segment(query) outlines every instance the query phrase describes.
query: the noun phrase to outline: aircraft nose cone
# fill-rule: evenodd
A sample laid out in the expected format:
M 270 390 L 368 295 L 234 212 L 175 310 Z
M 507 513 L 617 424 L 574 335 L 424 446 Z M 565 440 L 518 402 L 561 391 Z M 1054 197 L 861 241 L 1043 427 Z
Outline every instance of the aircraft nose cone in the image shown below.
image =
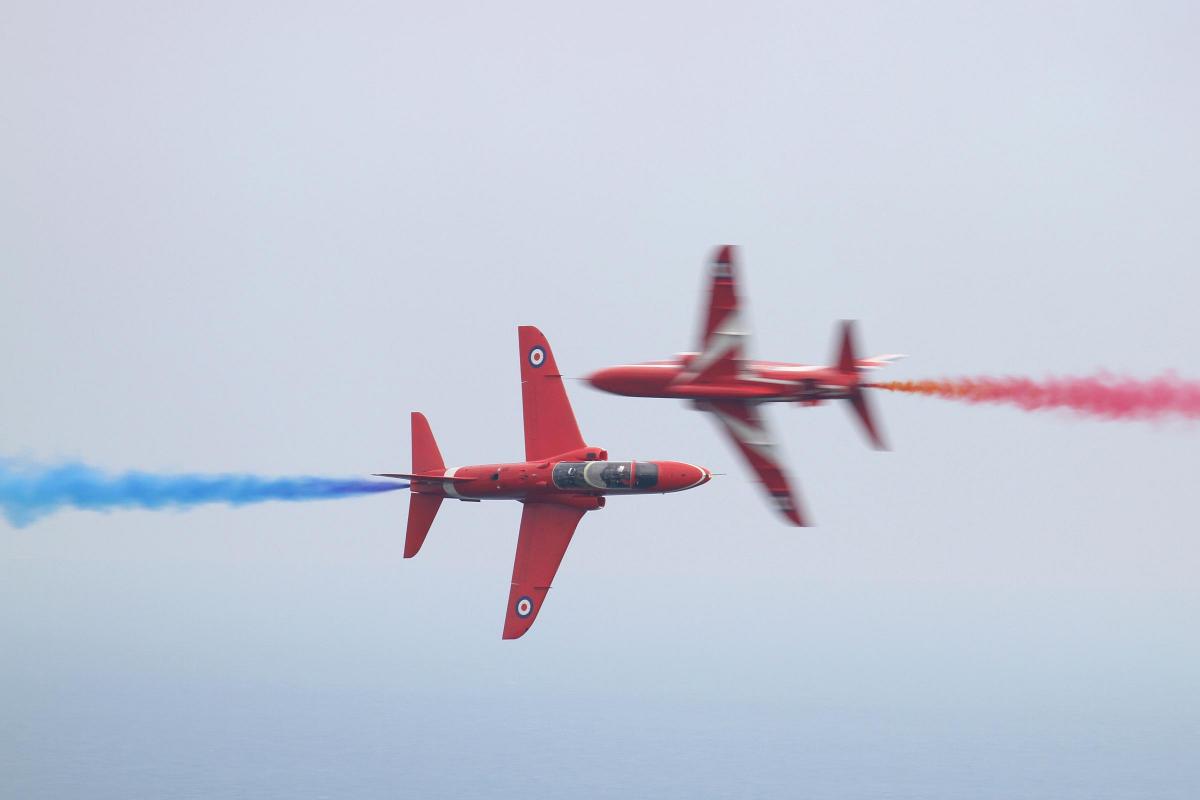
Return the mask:
M 661 476 L 661 484 L 666 491 L 678 491 L 693 488 L 709 481 L 712 475 L 711 471 L 694 465 L 681 462 L 662 462 L 660 466 Z
M 584 379 L 594 387 L 601 390 L 608 391 L 612 390 L 613 371 L 610 367 L 593 372 Z

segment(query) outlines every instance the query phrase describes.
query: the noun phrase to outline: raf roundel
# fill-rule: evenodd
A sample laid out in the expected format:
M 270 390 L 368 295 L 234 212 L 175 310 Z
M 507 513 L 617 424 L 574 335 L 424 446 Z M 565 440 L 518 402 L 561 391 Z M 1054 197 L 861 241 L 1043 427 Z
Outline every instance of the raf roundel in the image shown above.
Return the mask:
M 534 607 L 533 600 L 528 596 L 522 596 L 517 601 L 514 608 L 517 616 L 523 619 L 528 617 L 532 614 Z
M 528 356 L 529 364 L 535 368 L 539 368 L 545 363 L 545 350 L 540 346 L 535 346 L 530 351 Z

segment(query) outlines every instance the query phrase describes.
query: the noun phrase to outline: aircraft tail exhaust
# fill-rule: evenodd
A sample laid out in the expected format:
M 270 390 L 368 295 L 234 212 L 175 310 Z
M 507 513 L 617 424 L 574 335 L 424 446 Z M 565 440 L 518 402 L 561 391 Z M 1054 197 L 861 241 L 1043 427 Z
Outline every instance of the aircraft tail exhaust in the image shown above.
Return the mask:
M 846 397 L 871 444 L 877 449 L 884 450 L 888 449 L 876 425 L 862 385 L 859 361 L 856 351 L 854 325 L 853 321 L 843 320 L 841 324 L 841 333 L 839 350 L 837 355 L 836 368 L 841 373 L 853 378 L 846 388 Z
M 427 419 L 419 412 L 411 412 L 412 474 L 417 475 L 445 472 L 445 464 Z M 420 550 L 443 500 L 442 496 L 412 492 L 410 502 L 404 551 L 404 558 L 413 558 Z

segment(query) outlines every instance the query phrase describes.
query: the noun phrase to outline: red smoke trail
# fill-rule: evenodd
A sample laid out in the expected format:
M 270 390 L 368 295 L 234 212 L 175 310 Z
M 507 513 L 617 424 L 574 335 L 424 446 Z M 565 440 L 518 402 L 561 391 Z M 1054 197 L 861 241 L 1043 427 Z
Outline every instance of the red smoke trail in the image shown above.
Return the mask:
M 1015 405 L 1026 410 L 1066 409 L 1084 415 L 1112 419 L 1161 419 L 1173 417 L 1200 419 L 1200 381 L 1186 381 L 1169 374 L 1146 380 L 1101 375 L 1079 378 L 1051 378 L 1041 381 L 1015 377 L 995 378 L 985 377 L 875 383 L 873 387 L 893 391 L 929 395 L 973 403 L 995 403 Z

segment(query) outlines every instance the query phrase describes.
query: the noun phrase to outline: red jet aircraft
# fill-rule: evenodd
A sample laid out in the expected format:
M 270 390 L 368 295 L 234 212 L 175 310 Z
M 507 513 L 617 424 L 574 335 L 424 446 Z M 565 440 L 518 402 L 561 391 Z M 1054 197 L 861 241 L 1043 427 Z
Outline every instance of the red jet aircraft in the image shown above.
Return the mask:
M 404 558 L 416 556 L 444 498 L 475 502 L 485 499 L 514 499 L 524 503 L 503 636 L 504 640 L 521 637 L 535 621 L 578 522 L 587 511 L 605 507 L 605 495 L 668 493 L 693 488 L 711 480 L 711 471 L 689 464 L 670 461 L 609 461 L 606 450 L 585 444 L 578 427 L 548 341 L 535 326 L 518 327 L 525 442 L 525 462 L 446 468 L 426 418 L 420 412 L 412 412 L 412 472 L 379 474 L 412 481 Z
M 607 368 L 588 376 L 592 385 L 604 391 L 629 396 L 691 399 L 695 407 L 713 413 L 757 474 L 781 513 L 796 526 L 807 524 L 778 459 L 776 444 L 768 431 L 760 411 L 761 404 L 768 402 L 791 402 L 814 406 L 828 399 L 848 399 L 873 446 L 886 450 L 862 390 L 861 373 L 903 357 L 895 354 L 860 360 L 856 355 L 852 322 L 843 322 L 839 352 L 834 366 L 817 366 L 748 360 L 745 353 L 748 334 L 740 316 L 735 281 L 734 247 L 719 247 L 711 264 L 711 294 L 699 353 L 681 353 L 675 359 Z

